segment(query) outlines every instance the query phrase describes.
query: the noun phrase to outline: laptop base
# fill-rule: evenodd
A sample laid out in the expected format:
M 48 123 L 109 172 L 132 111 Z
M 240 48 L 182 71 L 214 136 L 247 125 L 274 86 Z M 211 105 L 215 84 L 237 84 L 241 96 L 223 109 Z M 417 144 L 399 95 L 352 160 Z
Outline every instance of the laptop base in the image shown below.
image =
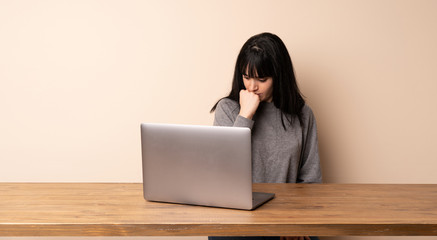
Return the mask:
M 252 195 L 252 201 L 253 206 L 251 210 L 253 210 L 258 207 L 270 200 L 274 198 L 275 196 L 275 194 L 273 193 L 255 192 L 253 192 Z

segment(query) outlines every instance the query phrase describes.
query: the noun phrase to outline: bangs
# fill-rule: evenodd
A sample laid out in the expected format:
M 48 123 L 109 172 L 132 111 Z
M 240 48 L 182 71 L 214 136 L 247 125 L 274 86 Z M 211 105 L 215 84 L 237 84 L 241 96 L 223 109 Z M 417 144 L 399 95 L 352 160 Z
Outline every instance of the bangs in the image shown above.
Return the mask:
M 252 47 L 242 59 L 239 70 L 242 74 L 247 75 L 251 78 L 255 78 L 274 77 L 274 70 L 272 62 L 270 58 L 266 55 L 262 49 L 256 47 Z

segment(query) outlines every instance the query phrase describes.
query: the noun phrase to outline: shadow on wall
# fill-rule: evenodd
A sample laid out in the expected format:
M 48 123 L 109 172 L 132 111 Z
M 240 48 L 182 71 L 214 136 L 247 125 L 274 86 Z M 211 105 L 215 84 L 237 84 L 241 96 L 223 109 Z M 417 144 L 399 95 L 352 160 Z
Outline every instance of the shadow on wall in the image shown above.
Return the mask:
M 311 107 L 316 117 L 318 130 L 319 152 L 321 163 L 324 183 L 338 183 L 350 173 L 345 169 L 349 169 L 353 166 L 346 166 L 352 162 L 346 163 L 342 160 L 347 159 L 350 154 L 344 146 L 348 139 L 348 133 L 354 129 L 347 129 L 351 124 L 346 123 L 347 119 L 354 119 L 354 106 L 352 93 L 346 88 L 348 87 L 332 81 L 326 76 L 320 76 L 314 75 L 313 71 L 303 72 L 305 78 L 300 85 L 308 103 Z M 343 99 L 352 99 L 348 104 L 348 109 L 339 109 L 340 107 L 344 108 L 345 104 L 340 102 Z M 338 92 L 329 91 L 325 90 L 333 88 Z M 334 114 L 339 112 L 343 115 Z

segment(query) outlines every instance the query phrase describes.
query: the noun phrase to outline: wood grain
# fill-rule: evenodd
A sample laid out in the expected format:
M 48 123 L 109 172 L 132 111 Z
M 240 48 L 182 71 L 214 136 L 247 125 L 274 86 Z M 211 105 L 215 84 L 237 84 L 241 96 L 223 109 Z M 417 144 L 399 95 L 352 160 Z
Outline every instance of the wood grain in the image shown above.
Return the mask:
M 130 183 L 0 183 L 0 236 L 205 236 L 209 235 L 222 236 L 279 236 L 313 235 L 322 236 L 357 235 L 366 236 L 395 236 L 408 235 L 437 236 L 437 185 L 377 184 L 254 184 L 254 191 L 275 192 L 277 197 L 254 211 L 250 211 L 150 202 L 144 201 L 142 194 L 142 184 Z

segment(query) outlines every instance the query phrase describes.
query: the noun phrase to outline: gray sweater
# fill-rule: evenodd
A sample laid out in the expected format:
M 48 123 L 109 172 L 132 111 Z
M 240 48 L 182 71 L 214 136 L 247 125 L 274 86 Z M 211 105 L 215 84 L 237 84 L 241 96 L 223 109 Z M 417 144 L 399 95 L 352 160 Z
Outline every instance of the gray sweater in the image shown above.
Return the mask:
M 214 125 L 219 126 L 249 127 L 252 132 L 252 162 L 253 182 L 276 183 L 320 183 L 322 180 L 318 150 L 317 131 L 315 118 L 313 113 L 309 106 L 305 105 L 303 108 L 303 121 L 302 128 L 297 117 L 293 120 L 292 126 L 284 116 L 284 120 L 286 131 L 283 127 L 281 119 L 282 112 L 271 103 L 261 102 L 252 120 L 243 117 L 239 115 L 240 107 L 238 103 L 230 99 L 224 98 L 218 102 L 215 114 Z

